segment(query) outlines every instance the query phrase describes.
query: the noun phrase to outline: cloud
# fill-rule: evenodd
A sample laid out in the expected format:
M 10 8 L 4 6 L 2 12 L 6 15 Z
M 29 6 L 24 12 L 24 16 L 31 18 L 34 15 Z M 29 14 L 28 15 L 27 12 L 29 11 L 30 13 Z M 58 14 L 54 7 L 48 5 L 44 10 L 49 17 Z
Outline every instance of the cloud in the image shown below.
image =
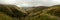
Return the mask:
M 60 4 L 60 0 L 0 0 L 0 3 L 5 4 L 14 4 L 22 6 L 41 6 L 39 5 L 50 6 L 56 4 Z
M 16 0 L 0 0 L 0 4 L 15 4 L 16 2 Z

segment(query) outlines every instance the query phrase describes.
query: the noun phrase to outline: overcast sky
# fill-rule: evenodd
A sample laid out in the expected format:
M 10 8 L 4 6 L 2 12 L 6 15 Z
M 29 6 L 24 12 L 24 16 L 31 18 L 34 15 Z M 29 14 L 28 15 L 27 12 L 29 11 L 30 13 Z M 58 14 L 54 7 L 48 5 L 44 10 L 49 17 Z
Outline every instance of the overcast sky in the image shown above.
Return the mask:
M 58 4 L 60 4 L 60 0 L 0 0 L 0 3 L 3 4 L 15 4 L 19 6 L 42 6 L 40 5 L 48 6 Z

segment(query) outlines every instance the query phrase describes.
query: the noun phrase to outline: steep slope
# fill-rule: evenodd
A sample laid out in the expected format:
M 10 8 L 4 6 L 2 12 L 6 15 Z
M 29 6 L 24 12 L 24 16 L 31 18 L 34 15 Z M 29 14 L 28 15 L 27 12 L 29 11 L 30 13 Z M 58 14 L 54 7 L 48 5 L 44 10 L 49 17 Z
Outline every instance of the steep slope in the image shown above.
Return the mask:
M 19 8 L 15 5 L 6 5 L 0 4 L 0 12 L 5 12 L 3 13 L 12 17 L 18 17 L 19 18 L 24 17 L 25 14 L 23 10 L 22 12 L 22 9 Z
M 31 7 L 25 11 L 28 12 L 29 16 L 33 15 L 37 15 L 38 12 L 40 14 L 41 11 L 50 7 L 45 6 L 39 6 L 37 7 Z
M 60 18 L 60 5 L 53 5 L 55 6 L 50 6 L 52 7 L 44 10 L 43 9 L 43 13 L 47 13 L 52 15 L 59 16 Z
M 20 8 L 15 5 L 1 5 L 0 3 L 0 12 L 4 12 L 3 13 L 2 15 L 4 16 L 1 17 L 4 17 L 6 14 L 8 17 L 9 18 L 10 18 L 10 17 L 14 19 L 15 20 L 56 20 L 56 16 L 54 16 L 50 14 L 45 13 L 48 11 L 45 12 L 44 8 L 45 9 L 51 9 L 48 7 L 43 6 L 39 7 L 41 6 L 37 7 L 33 7 L 29 9 L 25 10 L 27 9 L 24 9 Z M 6 20 L 7 17 L 5 17 Z M 28 10 L 28 11 L 27 12 L 27 10 Z M 41 13 L 41 11 L 42 11 L 42 12 Z M 1 14 L 2 13 L 0 13 L 0 14 Z M 9 20 L 10 19 L 8 19 L 8 20 Z M 1 18 L 1 19 L 2 19 L 2 18 Z
M 43 15 L 45 12 L 45 14 L 49 14 L 55 16 L 56 16 L 57 20 L 60 20 L 60 5 L 53 5 L 55 6 L 51 6 L 51 8 L 46 9 L 42 11 Z
M 29 13 L 28 16 L 25 17 L 25 18 L 23 18 L 21 20 L 58 20 L 56 19 L 56 16 L 54 16 L 50 14 L 46 14 L 45 11 L 43 11 L 44 9 L 49 9 L 50 7 L 47 7 L 47 8 L 44 7 L 44 8 L 42 8 L 42 9 L 40 7 L 33 7 L 33 9 L 31 8 L 30 9 L 32 9 L 32 10 L 28 10 L 32 12 L 28 12 Z M 35 10 L 37 10 L 35 11 Z M 41 10 L 40 10 L 41 9 Z M 42 12 L 41 11 L 42 11 Z

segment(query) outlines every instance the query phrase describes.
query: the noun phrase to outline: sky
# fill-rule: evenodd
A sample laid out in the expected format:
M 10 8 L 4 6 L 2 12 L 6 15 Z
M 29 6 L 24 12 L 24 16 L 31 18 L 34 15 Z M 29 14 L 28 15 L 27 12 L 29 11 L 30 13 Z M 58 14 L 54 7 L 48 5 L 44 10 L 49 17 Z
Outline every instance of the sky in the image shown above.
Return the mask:
M 53 5 L 60 4 L 60 0 L 0 0 L 0 4 L 14 4 L 18 6 L 26 7 L 31 6 L 49 6 Z

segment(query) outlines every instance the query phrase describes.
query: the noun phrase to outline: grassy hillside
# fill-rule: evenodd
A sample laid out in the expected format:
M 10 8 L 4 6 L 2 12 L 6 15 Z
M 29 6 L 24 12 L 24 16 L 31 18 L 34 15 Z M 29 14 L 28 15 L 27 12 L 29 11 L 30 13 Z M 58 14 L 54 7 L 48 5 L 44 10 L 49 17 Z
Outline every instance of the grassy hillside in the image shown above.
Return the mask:
M 58 18 L 56 17 L 60 17 L 60 13 L 59 15 L 60 11 L 59 7 L 60 9 L 60 5 L 58 5 L 52 6 L 48 8 L 49 7 L 37 7 L 29 11 L 27 11 L 18 7 L 15 5 L 1 5 L 0 3 L 0 20 L 57 20 Z M 45 10 L 45 8 L 46 8 L 46 9 Z M 27 14 L 28 13 L 30 14 Z
M 37 14 L 34 9 L 32 12 L 32 13 L 31 13 L 27 16 L 26 17 L 21 19 L 22 20 L 57 20 L 57 16 L 53 15 L 51 15 L 50 9 L 51 8 L 52 9 L 58 9 L 54 7 L 50 7 L 50 8 L 44 9 L 40 11 L 39 12 L 39 8 L 36 8 Z M 50 13 L 48 13 L 49 10 Z M 34 11 L 36 13 L 33 13 Z
M 53 5 L 55 6 L 51 6 L 51 8 L 43 10 L 43 13 L 52 14 L 50 15 L 59 16 L 60 18 L 60 5 Z
M 4 5 L 0 4 L 0 12 L 4 12 L 4 14 L 9 16 L 13 18 L 20 18 L 25 16 L 25 13 L 20 10 L 22 9 L 20 9 L 15 5 Z
M 14 20 L 14 19 L 7 15 L 6 15 L 2 12 L 0 12 L 0 20 Z

